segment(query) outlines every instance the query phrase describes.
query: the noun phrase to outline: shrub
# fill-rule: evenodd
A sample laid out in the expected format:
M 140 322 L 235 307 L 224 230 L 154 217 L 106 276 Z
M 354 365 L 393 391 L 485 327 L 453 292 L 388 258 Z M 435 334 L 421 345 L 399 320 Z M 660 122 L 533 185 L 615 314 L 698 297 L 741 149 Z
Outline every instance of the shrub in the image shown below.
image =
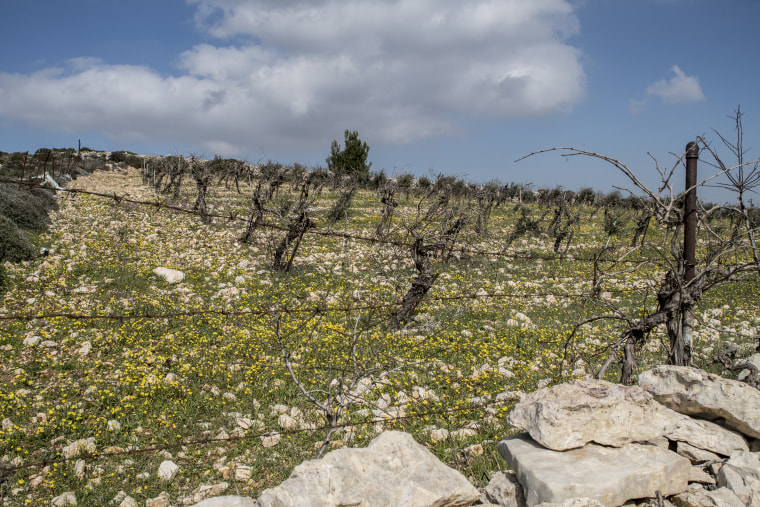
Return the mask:
M 13 221 L 0 213 L 0 263 L 7 261 L 16 262 L 33 258 L 35 254 L 35 249 L 28 237 L 24 232 L 19 229 Z
M 138 168 L 142 166 L 142 158 L 131 152 L 123 151 L 115 151 L 110 154 L 109 160 L 116 163 L 123 162 L 133 167 L 137 167 Z
M 0 186 L 0 213 L 15 224 L 19 228 L 24 229 L 37 230 L 44 229 L 50 222 L 48 217 L 46 211 L 52 207 L 51 200 L 43 197 L 38 193 L 33 193 L 28 190 L 23 189 L 19 189 L 11 185 Z

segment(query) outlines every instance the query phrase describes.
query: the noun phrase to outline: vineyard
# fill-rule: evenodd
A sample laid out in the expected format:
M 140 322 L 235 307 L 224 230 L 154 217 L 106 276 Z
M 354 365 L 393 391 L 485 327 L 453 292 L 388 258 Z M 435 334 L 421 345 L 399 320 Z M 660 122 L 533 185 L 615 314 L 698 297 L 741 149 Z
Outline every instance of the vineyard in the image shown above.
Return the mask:
M 0 420 L 0 495 L 5 505 L 39 504 L 72 490 L 82 505 L 108 505 L 121 491 L 141 502 L 167 492 L 175 505 L 184 505 L 202 485 L 227 484 L 227 493 L 254 496 L 286 479 L 296 464 L 341 446 L 363 446 L 384 429 L 405 430 L 477 485 L 488 483 L 488 473 L 505 467 L 494 446 L 512 432 L 504 418 L 521 393 L 588 375 L 620 380 L 624 355 L 635 349 L 635 372 L 669 361 L 671 320 L 643 328 L 663 305 L 664 286 L 683 232 L 639 198 L 575 194 L 556 190 L 533 192 L 496 185 L 468 185 L 443 176 L 428 182 L 376 177 L 364 182 L 318 170 L 269 163 L 251 167 L 224 159 L 139 158 L 128 165 L 107 164 L 70 182 L 58 195 L 48 229 L 30 234 L 36 252 L 45 247 L 47 254 L 5 265 L 5 289 L 0 302 Z M 758 343 L 760 288 L 753 257 L 754 239 L 731 214 L 715 212 L 698 232 L 698 266 L 716 269 L 697 295 L 679 289 L 693 299 L 692 363 L 707 370 L 728 374 L 716 357 L 732 345 L 737 358 L 749 355 Z M 178 464 L 179 472 L 169 480 L 157 472 L 167 458 Z M 158 267 L 177 271 L 181 280 L 168 280 L 155 273 Z

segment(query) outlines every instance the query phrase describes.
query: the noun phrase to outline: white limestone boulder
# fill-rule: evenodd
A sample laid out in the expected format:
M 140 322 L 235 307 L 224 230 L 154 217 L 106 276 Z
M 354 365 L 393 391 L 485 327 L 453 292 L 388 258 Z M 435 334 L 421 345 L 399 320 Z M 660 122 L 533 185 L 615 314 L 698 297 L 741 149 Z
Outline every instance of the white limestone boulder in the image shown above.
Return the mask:
M 723 378 L 696 368 L 681 366 L 665 366 L 656 367 L 639 375 L 639 386 L 652 394 L 657 401 L 680 413 L 708 419 L 725 421 L 725 425 L 753 438 L 760 438 L 760 391 L 742 382 Z
M 480 499 L 480 493 L 462 474 L 439 461 L 429 450 L 414 441 L 411 435 L 402 432 L 386 431 L 378 436 L 365 448 L 345 448 L 332 451 L 319 460 L 306 461 L 296 467 L 289 478 L 278 486 L 264 491 L 256 502 L 259 507 L 334 507 L 352 505 L 365 507 L 386 505 L 455 507 L 471 505 Z
M 655 497 L 658 490 L 666 497 L 686 491 L 691 468 L 690 461 L 672 452 L 653 445 L 628 444 L 618 448 L 605 447 L 593 444 L 577 449 L 560 452 L 545 448 L 531 439 L 526 432 L 500 441 L 497 446 L 499 452 L 515 472 L 523 488 L 528 507 L 547 502 L 560 503 L 574 498 L 585 497 L 597 501 L 606 506 L 619 506 L 632 499 Z
M 522 397 L 507 417 L 507 424 L 528 432 L 535 441 L 548 448 L 558 451 L 581 447 L 590 442 L 617 447 L 633 442 L 646 441 L 666 434 L 676 429 L 679 416 L 656 402 L 650 394 L 637 386 L 624 386 L 601 380 L 586 379 L 574 381 L 535 391 Z

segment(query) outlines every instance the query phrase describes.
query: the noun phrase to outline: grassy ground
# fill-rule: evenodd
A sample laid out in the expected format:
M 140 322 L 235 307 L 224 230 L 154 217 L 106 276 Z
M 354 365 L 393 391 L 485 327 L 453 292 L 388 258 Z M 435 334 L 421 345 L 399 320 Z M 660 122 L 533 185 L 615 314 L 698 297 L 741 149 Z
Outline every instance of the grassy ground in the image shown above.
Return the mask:
M 166 490 L 175 505 L 185 504 L 200 486 L 227 482 L 227 494 L 253 495 L 286 479 L 295 465 L 314 456 L 326 433 L 324 414 L 302 392 L 286 367 L 283 348 L 301 387 L 319 401 L 350 399 L 330 447 L 364 446 L 382 429 L 404 429 L 479 486 L 487 482 L 489 472 L 505 467 L 494 444 L 512 431 L 503 420 L 516 398 L 510 394 L 594 374 L 620 329 L 606 320 L 586 325 L 567 342 L 576 321 L 608 312 L 607 301 L 636 313 L 652 307 L 652 294 L 633 289 L 658 283 L 663 274 L 643 269 L 604 280 L 599 298 L 577 297 L 591 290 L 593 266 L 587 260 L 606 241 L 600 212 L 587 208 L 566 259 L 556 259 L 549 236 L 522 237 L 504 249 L 518 213 L 512 203 L 494 209 L 486 235 L 463 234 L 460 243 L 470 250 L 433 265 L 439 277 L 409 325 L 397 332 L 383 324 L 416 275 L 408 248 L 325 235 L 306 235 L 289 274 L 271 270 L 272 252 L 283 231 L 259 228 L 250 244 L 239 243 L 245 223 L 218 219 L 206 226 L 194 215 L 84 195 L 63 198 L 49 232 L 35 240 L 50 249 L 50 256 L 6 267 L 9 287 L 0 304 L 0 316 L 30 314 L 38 318 L 0 321 L 0 404 L 2 465 L 14 467 L 0 485 L 4 505 L 41 504 L 66 491 L 75 491 L 80 505 L 106 505 L 122 491 L 142 503 Z M 720 287 L 706 295 L 698 310 L 695 363 L 718 372 L 710 359 L 726 342 L 736 341 L 746 353 L 755 343 L 734 333 L 755 334 L 760 323 L 757 279 Z M 155 197 L 136 171 L 97 172 L 73 182 L 79 188 L 149 200 Z M 381 209 L 375 194 L 360 192 L 348 218 L 333 227 L 338 232 L 372 237 Z M 248 195 L 213 186 L 208 197 L 213 213 L 247 215 Z M 643 352 L 641 368 L 664 362 L 667 338 L 660 329 Z M 415 199 L 404 200 L 393 223 L 398 239 L 417 214 Z M 151 271 L 160 266 L 182 270 L 185 279 L 170 286 Z M 161 462 L 171 458 L 181 470 L 170 483 L 156 476 Z M 337 193 L 326 189 L 316 203 L 318 224 Z M 626 236 L 612 237 L 610 256 L 626 248 Z M 179 204 L 192 204 L 196 196 L 187 182 Z M 64 448 L 79 441 L 84 457 Z M 538 217 L 544 211 L 534 206 L 529 212 Z M 547 260 L 525 259 L 524 255 L 544 256 Z

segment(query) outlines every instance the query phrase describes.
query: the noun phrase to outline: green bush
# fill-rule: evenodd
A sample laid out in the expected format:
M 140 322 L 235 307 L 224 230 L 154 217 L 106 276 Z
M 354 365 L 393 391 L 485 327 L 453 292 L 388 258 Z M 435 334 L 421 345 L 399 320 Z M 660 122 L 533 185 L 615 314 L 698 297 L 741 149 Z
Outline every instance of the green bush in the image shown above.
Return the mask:
M 25 232 L 21 231 L 12 220 L 0 213 L 0 263 L 7 261 L 16 262 L 33 258 L 35 254 L 35 249 Z
M 109 160 L 116 163 L 123 162 L 133 167 L 137 167 L 138 168 L 142 166 L 142 158 L 131 152 L 123 151 L 115 151 L 110 154 Z
M 40 230 L 45 228 L 50 222 L 47 212 L 54 204 L 52 198 L 43 197 L 44 194 L 37 192 L 32 192 L 23 188 L 19 189 L 13 185 L 0 186 L 0 213 L 15 224 L 19 229 Z

